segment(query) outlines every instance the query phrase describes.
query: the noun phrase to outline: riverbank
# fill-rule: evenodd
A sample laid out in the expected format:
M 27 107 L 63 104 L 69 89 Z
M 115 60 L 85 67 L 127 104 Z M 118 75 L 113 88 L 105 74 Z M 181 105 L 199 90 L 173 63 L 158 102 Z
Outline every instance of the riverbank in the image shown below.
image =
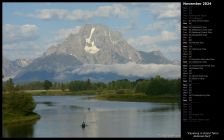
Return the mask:
M 174 95 L 153 95 L 149 96 L 151 95 L 146 95 L 142 93 L 138 93 L 126 94 L 128 93 L 122 94 L 115 94 L 109 93 L 111 94 L 106 94 L 96 95 L 96 97 L 95 98 L 99 100 L 103 100 L 118 101 L 124 101 L 141 102 L 149 102 L 166 103 L 176 103 L 180 102 L 180 96 Z
M 39 114 L 33 112 L 34 108 L 35 108 L 36 104 L 33 99 L 31 95 L 20 93 L 3 93 L 2 97 L 3 97 L 3 105 L 2 109 L 3 115 L 2 114 L 3 120 L 3 125 L 14 124 L 19 123 L 23 123 L 33 121 L 40 119 L 40 115 L 37 115 Z
M 35 96 L 59 96 L 74 95 L 72 96 L 81 95 L 95 95 L 94 99 L 100 100 L 119 101 L 139 102 L 147 102 L 166 103 L 179 103 L 180 101 L 180 96 L 176 95 L 171 95 L 167 94 L 161 95 L 148 95 L 141 93 L 135 93 L 130 91 L 127 93 L 118 94 L 115 90 L 105 90 L 99 91 L 95 90 L 77 91 L 76 92 L 56 90 L 47 90 L 49 91 L 41 90 L 34 90 L 30 91 L 22 91 L 24 92 L 18 94 L 22 95 Z M 10 112 L 10 113 L 4 108 L 7 101 L 10 101 L 7 93 L 4 93 L 3 96 L 3 125 L 11 124 L 16 123 L 20 123 L 32 121 L 35 121 L 41 118 L 40 117 L 39 115 L 35 113 L 29 113 L 29 115 L 23 115 L 19 113 L 14 113 Z
M 121 102 L 94 100 L 88 100 L 88 97 L 92 97 L 94 96 L 34 96 L 33 98 L 37 104 L 35 111 L 41 115 L 41 119 L 36 122 L 30 122 L 19 124 L 4 126 L 3 137 L 103 137 L 141 137 L 159 137 L 162 135 L 180 137 L 180 119 L 181 114 L 180 109 L 177 104 L 164 104 L 154 103 L 132 102 Z M 83 130 L 80 125 L 84 121 L 89 125 Z M 84 133 L 87 132 L 96 132 L 97 127 L 97 133 Z M 145 128 L 143 129 L 139 131 L 139 128 Z M 160 134 L 156 133 L 160 131 Z M 87 108 L 90 107 L 90 110 Z M 130 122 L 132 123 L 130 126 Z M 62 129 L 67 128 L 69 129 Z
M 26 94 L 28 94 L 34 96 L 57 96 L 72 95 L 93 95 L 100 94 L 100 92 L 95 90 L 88 90 L 78 91 L 74 91 L 64 90 L 66 91 L 58 90 L 26 90 L 22 91 Z
M 64 90 L 66 91 L 58 90 L 26 90 L 22 92 L 25 94 L 27 94 L 33 96 L 65 96 L 67 95 L 71 96 L 81 95 L 85 96 L 86 95 L 97 95 L 93 98 L 100 100 L 120 101 L 124 101 L 141 102 L 149 102 L 168 103 L 176 103 L 180 102 L 180 96 L 173 94 L 154 95 L 147 95 L 143 93 L 136 93 L 132 90 L 128 90 L 121 94 L 117 93 L 119 91 L 113 90 L 88 90 L 78 91 L 74 91 Z
M 3 111 L 3 125 L 19 124 L 20 123 L 34 122 L 40 119 L 40 115 L 37 115 L 39 114 L 34 113 L 27 115 L 18 114 L 8 113 L 4 113 Z

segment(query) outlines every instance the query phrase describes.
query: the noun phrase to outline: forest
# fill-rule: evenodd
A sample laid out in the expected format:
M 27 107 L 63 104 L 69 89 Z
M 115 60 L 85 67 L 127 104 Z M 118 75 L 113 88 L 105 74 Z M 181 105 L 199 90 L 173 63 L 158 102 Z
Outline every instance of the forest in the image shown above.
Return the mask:
M 59 82 L 52 82 L 48 80 L 42 81 L 35 81 L 27 83 L 14 84 L 11 78 L 7 81 L 3 83 L 3 91 L 6 92 L 12 92 L 12 90 L 20 91 L 29 90 L 50 90 L 73 91 L 84 91 L 93 90 L 97 91 L 108 90 L 115 90 L 116 92 L 121 94 L 130 91 L 132 91 L 136 93 L 143 93 L 147 95 L 156 95 L 169 94 L 180 95 L 181 83 L 180 79 L 166 79 L 160 76 L 156 76 L 156 77 L 149 79 L 140 79 L 133 81 L 131 81 L 127 79 L 118 80 L 109 82 L 110 83 L 97 82 L 93 82 L 89 79 L 82 81 Z

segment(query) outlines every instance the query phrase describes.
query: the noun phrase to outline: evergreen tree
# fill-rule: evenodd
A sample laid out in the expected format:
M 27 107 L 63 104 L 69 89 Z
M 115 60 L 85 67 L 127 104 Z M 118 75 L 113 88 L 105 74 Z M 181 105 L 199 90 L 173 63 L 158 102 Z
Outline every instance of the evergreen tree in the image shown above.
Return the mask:
M 64 91 L 65 91 L 65 84 L 63 83 L 61 83 L 61 90 Z
M 12 79 L 11 78 L 7 81 L 6 82 L 5 87 L 7 92 L 8 91 L 9 93 L 13 93 L 15 90 L 14 83 Z
M 49 88 L 52 87 L 52 82 L 48 81 L 50 80 L 45 80 L 44 82 L 44 86 L 43 84 L 45 90 L 51 89 Z

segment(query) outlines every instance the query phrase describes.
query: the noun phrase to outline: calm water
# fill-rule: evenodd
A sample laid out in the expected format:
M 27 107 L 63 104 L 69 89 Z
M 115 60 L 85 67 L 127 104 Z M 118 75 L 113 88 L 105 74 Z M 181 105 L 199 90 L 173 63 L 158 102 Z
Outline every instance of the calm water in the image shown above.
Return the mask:
M 181 125 L 180 127 L 181 122 L 180 117 L 181 117 L 180 110 L 177 104 L 146 103 L 138 102 L 129 102 L 107 101 L 100 101 L 91 99 L 86 96 L 35 96 L 34 98 L 37 104 L 35 112 L 41 115 L 41 119 L 34 123 L 15 125 L 13 126 L 3 127 L 3 136 L 8 137 L 180 137 Z M 84 121 L 89 125 L 83 129 L 80 125 Z M 87 110 L 89 106 L 91 110 Z

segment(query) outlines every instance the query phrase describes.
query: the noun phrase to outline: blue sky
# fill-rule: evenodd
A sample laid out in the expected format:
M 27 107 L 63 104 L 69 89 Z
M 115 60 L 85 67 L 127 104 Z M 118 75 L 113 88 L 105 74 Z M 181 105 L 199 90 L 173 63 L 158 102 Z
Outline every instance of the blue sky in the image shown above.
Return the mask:
M 123 36 L 128 42 L 131 45 L 138 50 L 149 52 L 150 51 L 160 50 L 167 58 L 174 60 L 180 60 L 180 3 L 111 3 L 38 3 L 22 3 L 3 3 L 3 55 L 12 60 L 19 58 L 35 58 L 39 56 L 51 46 L 61 42 L 71 33 L 75 34 L 79 31 L 80 25 L 96 23 L 99 24 L 104 24 L 110 27 L 111 29 L 122 32 Z

